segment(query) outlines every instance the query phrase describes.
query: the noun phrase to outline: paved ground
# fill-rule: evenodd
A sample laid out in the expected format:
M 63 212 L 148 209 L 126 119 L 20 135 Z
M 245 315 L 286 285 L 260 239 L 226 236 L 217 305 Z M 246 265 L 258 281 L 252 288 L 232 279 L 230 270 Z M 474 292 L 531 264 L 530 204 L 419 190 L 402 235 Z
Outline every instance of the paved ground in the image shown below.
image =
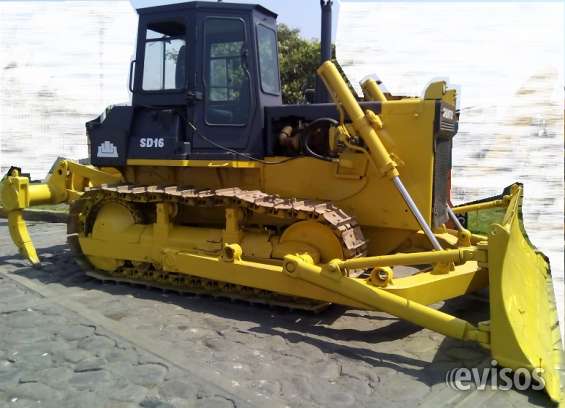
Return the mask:
M 544 394 L 494 391 L 456 392 L 444 384 L 446 371 L 455 367 L 471 367 L 489 364 L 488 354 L 478 346 L 456 341 L 377 312 L 364 312 L 333 307 L 319 314 L 302 313 L 194 296 L 184 296 L 137 287 L 101 283 L 83 276 L 75 264 L 65 244 L 65 226 L 61 224 L 30 223 L 30 230 L 45 265 L 41 270 L 30 268 L 18 258 L 9 238 L 5 220 L 0 220 L 0 406 L 107 407 L 264 406 L 317 407 L 437 405 L 464 406 L 520 406 L 549 404 Z M 486 318 L 489 305 L 477 296 L 441 304 L 441 309 L 477 322 Z

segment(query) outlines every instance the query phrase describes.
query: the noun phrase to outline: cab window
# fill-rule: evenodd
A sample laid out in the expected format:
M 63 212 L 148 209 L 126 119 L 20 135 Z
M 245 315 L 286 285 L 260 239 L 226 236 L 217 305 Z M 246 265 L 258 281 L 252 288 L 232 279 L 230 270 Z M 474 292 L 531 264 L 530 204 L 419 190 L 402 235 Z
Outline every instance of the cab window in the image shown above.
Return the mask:
M 164 22 L 149 24 L 146 30 L 142 88 L 145 91 L 157 91 L 181 89 L 185 87 L 186 46 L 185 39 L 185 26 L 177 22 Z
M 261 81 L 261 85 L 263 92 L 277 95 L 280 94 L 280 88 L 279 73 L 277 51 L 277 41 L 275 31 L 263 25 L 258 25 L 257 30 L 259 58 L 259 64 Z
M 205 21 L 205 61 L 206 95 L 206 120 L 208 124 L 227 125 L 245 125 L 248 121 L 250 106 L 250 86 L 245 61 L 246 50 L 244 22 L 240 19 L 228 18 L 210 18 Z

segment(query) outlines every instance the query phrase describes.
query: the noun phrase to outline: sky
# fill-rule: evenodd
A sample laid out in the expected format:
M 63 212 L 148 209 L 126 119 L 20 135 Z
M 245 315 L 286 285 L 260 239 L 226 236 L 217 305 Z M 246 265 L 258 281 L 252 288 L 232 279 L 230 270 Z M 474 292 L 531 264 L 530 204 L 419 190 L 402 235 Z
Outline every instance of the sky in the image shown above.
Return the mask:
M 285 24 L 293 28 L 299 28 L 304 38 L 320 38 L 320 4 L 319 0 L 240 0 L 234 1 L 224 0 L 224 2 L 230 2 L 260 4 L 270 10 L 278 14 L 277 22 Z M 172 0 L 130 0 L 134 7 L 138 8 L 165 4 L 183 2 Z M 335 41 L 337 19 L 337 15 L 339 10 L 339 0 L 334 0 L 333 13 L 333 37 Z

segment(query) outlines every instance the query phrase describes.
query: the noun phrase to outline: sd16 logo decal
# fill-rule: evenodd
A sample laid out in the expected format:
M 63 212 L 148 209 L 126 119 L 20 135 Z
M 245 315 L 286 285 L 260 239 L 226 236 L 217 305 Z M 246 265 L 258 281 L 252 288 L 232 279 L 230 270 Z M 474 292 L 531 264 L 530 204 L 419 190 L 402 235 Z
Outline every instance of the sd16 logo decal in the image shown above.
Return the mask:
M 141 138 L 139 143 L 139 147 L 144 148 L 163 148 L 165 143 L 164 142 L 164 138 Z

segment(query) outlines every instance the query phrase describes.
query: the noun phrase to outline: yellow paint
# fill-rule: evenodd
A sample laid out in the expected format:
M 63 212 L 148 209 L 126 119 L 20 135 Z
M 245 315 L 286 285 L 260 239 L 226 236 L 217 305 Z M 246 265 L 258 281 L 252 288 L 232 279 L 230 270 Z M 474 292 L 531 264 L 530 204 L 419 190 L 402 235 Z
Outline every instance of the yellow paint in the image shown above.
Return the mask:
M 387 99 L 375 80 L 371 78 L 369 78 L 364 81 L 361 84 L 362 89 L 366 100 L 383 102 L 387 102 Z
M 327 61 L 318 68 L 318 74 L 327 85 L 329 90 L 334 92 L 334 98 L 336 102 L 343 106 L 356 130 L 357 130 L 367 145 L 374 163 L 379 172 L 384 176 L 391 178 L 398 175 L 397 166 L 382 142 L 376 128 L 381 126 L 373 126 L 376 120 L 371 123 L 369 113 L 364 113 L 335 66 L 331 61 Z
M 513 369 L 524 368 L 528 369 L 541 368 L 546 390 L 550 397 L 556 402 L 560 401 L 563 397 L 559 370 L 563 370 L 562 349 L 560 332 L 549 266 L 543 255 L 536 251 L 524 236 L 520 210 L 523 188 L 516 186 L 502 224 L 494 225 L 489 235 L 488 258 L 491 314 L 490 318 L 491 346 L 492 356 L 502 365 Z
M 438 262 L 453 262 L 457 264 L 462 264 L 471 260 L 482 261 L 486 261 L 485 251 L 475 247 L 466 247 L 468 248 L 449 249 L 438 251 L 433 251 L 410 253 L 400 253 L 389 255 L 358 258 L 353 258 L 345 260 L 337 259 L 333 260 L 333 264 L 343 269 L 350 269 L 371 268 L 384 266 L 407 265 L 415 265 L 434 264 Z
M 236 161 L 214 160 L 168 160 L 146 159 L 128 159 L 126 164 L 133 166 L 156 166 L 179 167 L 188 167 L 231 168 L 260 168 L 262 164 L 256 161 Z M 285 159 L 284 157 L 279 160 Z
M 424 93 L 424 99 L 428 99 L 435 100 L 443 98 L 446 91 L 446 82 L 442 80 L 438 80 L 440 81 L 435 81 L 429 84 Z
M 465 293 L 472 293 L 480 289 L 488 287 L 488 269 L 479 267 L 476 262 L 466 262 L 448 273 L 444 274 L 437 274 L 432 271 L 430 272 L 417 273 L 406 277 L 393 279 L 392 283 L 383 288 L 387 291 L 422 304 L 428 305 L 460 296 Z
M 0 202 L 8 214 L 9 228 L 12 239 L 18 248 L 21 254 L 33 264 L 40 263 L 36 251 L 30 237 L 22 214 L 22 210 L 31 206 L 45 204 L 54 204 L 72 201 L 81 195 L 85 188 L 106 183 L 116 183 L 123 180 L 119 172 L 105 173 L 91 166 L 86 166 L 64 159 L 59 159 L 54 165 L 45 183 L 31 183 L 28 177 L 23 177 L 16 171 L 5 176 L 0 182 Z
M 339 241 L 330 228 L 317 222 L 309 220 L 297 222 L 286 228 L 281 237 L 280 241 L 281 245 L 290 242 L 298 243 L 302 242 L 314 246 L 319 254 L 321 262 L 328 262 L 333 259 L 343 257 L 343 251 Z
M 15 210 L 8 212 L 9 231 L 12 239 L 18 248 L 21 255 L 30 261 L 34 265 L 40 264 L 40 262 L 25 223 L 21 210 Z
M 464 340 L 472 340 L 488 345 L 489 341 L 489 334 L 463 320 L 387 291 L 369 284 L 363 280 L 344 277 L 337 269 L 327 269 L 305 262 L 299 257 L 287 255 L 283 268 L 289 275 L 300 280 L 305 281 L 330 291 L 363 303 L 366 309 L 374 309 L 386 312 L 448 336 Z
M 294 279 L 281 273 L 283 267 L 266 263 L 253 254 L 254 262 L 243 261 L 236 267 L 227 267 L 217 268 L 217 262 L 225 259 L 223 252 L 222 234 L 221 230 L 169 225 L 167 236 L 163 236 L 156 227 L 159 221 L 152 225 L 136 225 L 130 224 L 125 214 L 118 215 L 122 210 L 112 204 L 104 212 L 100 218 L 109 220 L 122 218 L 115 227 L 99 221 L 104 224 L 103 231 L 96 226 L 90 236 L 79 235 L 79 241 L 84 253 L 88 258 L 97 260 L 104 258 L 119 260 L 115 263 L 108 266 L 119 265 L 121 261 L 147 262 L 163 266 L 166 270 L 284 293 L 289 295 L 305 297 L 357 307 L 367 306 L 362 298 L 346 297 L 351 300 L 337 299 L 332 292 L 323 291 L 323 295 L 317 291 L 309 292 L 294 284 Z M 467 293 L 486 286 L 485 271 L 471 261 L 455 268 L 453 273 L 440 275 L 429 272 L 396 279 L 385 290 L 413 301 L 428 304 Z M 313 242 L 306 244 L 289 241 L 296 245 L 292 248 L 294 253 L 312 253 Z M 246 235 L 242 245 L 238 246 L 244 260 L 248 258 L 245 248 Z M 463 256 L 456 249 L 444 255 L 453 258 Z M 425 254 L 413 256 L 408 263 L 421 262 Z M 362 278 L 347 278 L 355 280 L 367 286 L 372 286 Z M 254 233 L 251 239 L 252 244 L 260 239 L 260 234 Z M 437 261 L 445 258 L 434 255 L 426 261 Z M 247 271 L 245 276 L 234 274 L 234 270 Z M 169 264 L 171 257 L 177 257 L 178 263 Z M 281 252 L 275 244 L 273 252 Z M 317 257 L 309 257 L 310 262 L 314 262 Z M 200 260 L 196 264 L 191 261 L 196 259 Z M 330 265 L 339 264 L 338 260 Z M 114 269 L 101 268 L 110 271 Z M 385 263 L 389 263 L 390 256 Z
M 453 208 L 453 212 L 456 214 L 460 214 L 473 211 L 485 210 L 486 209 L 501 207 L 505 207 L 509 204 L 510 196 L 506 196 L 501 199 L 499 199 L 483 202 L 458 206 Z

